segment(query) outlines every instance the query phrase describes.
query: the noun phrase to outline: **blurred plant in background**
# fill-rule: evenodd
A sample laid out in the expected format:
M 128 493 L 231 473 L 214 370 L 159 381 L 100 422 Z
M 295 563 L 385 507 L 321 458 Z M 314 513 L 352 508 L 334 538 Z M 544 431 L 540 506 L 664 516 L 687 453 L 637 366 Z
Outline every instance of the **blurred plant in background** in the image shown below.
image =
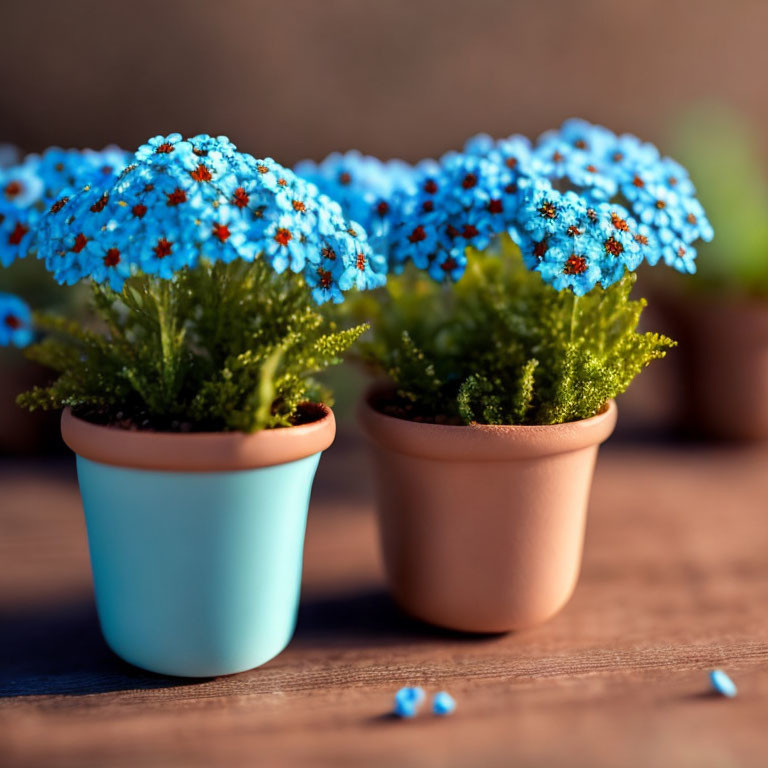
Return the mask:
M 679 119 L 673 131 L 673 141 L 677 154 L 697 178 L 701 188 L 700 195 L 718 234 L 716 243 L 701 246 L 698 273 L 688 284 L 688 289 L 726 295 L 768 297 L 768 171 L 765 158 L 759 150 L 759 139 L 745 118 L 723 106 L 710 105 L 692 108 Z

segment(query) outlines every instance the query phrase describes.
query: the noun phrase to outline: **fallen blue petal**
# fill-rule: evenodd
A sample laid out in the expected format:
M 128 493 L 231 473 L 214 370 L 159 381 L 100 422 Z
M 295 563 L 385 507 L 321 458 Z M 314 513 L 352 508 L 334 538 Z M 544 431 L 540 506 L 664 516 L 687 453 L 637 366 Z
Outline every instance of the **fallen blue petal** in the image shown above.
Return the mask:
M 724 696 L 731 698 L 735 697 L 737 693 L 737 689 L 735 685 L 728 675 L 723 671 L 718 669 L 710 672 L 709 675 L 710 681 L 713 688 L 716 692 Z
M 433 701 L 433 714 L 443 716 L 452 714 L 456 707 L 456 703 L 452 696 L 448 693 L 443 691 L 435 694 Z
M 426 695 L 423 689 L 419 687 L 403 687 L 395 694 L 394 709 L 394 714 L 398 716 L 407 718 L 414 717 L 424 700 Z

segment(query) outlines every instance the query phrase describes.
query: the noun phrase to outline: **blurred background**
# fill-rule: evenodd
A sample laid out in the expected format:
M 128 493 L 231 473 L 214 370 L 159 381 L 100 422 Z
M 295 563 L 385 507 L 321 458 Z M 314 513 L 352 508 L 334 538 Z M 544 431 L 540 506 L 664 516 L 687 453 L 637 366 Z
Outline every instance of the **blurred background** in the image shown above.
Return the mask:
M 266 2 L 239 0 L 108 3 L 85 0 L 59 4 L 30 0 L 3 3 L 3 65 L 0 69 L 0 140 L 36 152 L 51 145 L 100 148 L 113 142 L 132 150 L 153 134 L 168 132 L 226 134 L 242 149 L 289 165 L 304 157 L 319 159 L 334 149 L 357 148 L 367 153 L 413 161 L 459 147 L 468 136 L 481 130 L 501 137 L 517 131 L 533 137 L 573 115 L 649 139 L 689 167 L 718 234 L 712 247 L 701 254 L 700 292 L 729 293 L 741 299 L 767 295 L 768 199 L 765 168 L 768 135 L 760 129 L 768 120 L 765 78 L 768 71 L 768 4 L 762 0 L 637 0 L 633 2 L 538 0 L 345 0 Z M 623 400 L 622 430 L 668 428 L 682 412 L 688 385 L 677 369 L 696 366 L 678 351 L 640 378 Z M 21 415 L 12 405 L 13 395 L 40 374 L 6 352 L 0 360 L 7 373 L 0 388 L 0 418 L 7 424 L 0 451 L 38 450 L 36 431 L 46 423 L 56 437 L 55 420 Z M 18 291 L 36 306 L 55 306 L 60 298 L 34 264 L 18 263 L 0 274 L 0 289 Z M 653 302 L 645 327 L 684 337 L 687 322 L 677 309 L 678 299 L 660 296 Z M 339 410 L 344 421 L 358 384 L 348 369 L 337 380 Z M 645 295 L 669 293 L 676 283 L 664 269 L 661 290 L 642 274 L 639 289 Z
M 768 71 L 768 5 L 762 0 L 637 0 L 632 2 L 539 0 L 345 0 L 262 2 L 251 0 L 187 0 L 49 3 L 42 0 L 4 1 L 3 6 L 3 66 L 1 70 L 0 138 L 34 151 L 52 144 L 99 147 L 113 141 L 129 149 L 161 131 L 225 133 L 242 149 L 289 164 L 305 156 L 318 158 L 337 148 L 355 147 L 372 154 L 416 160 L 460 145 L 468 135 L 483 130 L 498 136 L 518 132 L 534 135 L 575 115 L 664 144 L 674 119 L 686 105 L 704 100 L 736 108 L 757 126 L 768 122 L 765 76 Z

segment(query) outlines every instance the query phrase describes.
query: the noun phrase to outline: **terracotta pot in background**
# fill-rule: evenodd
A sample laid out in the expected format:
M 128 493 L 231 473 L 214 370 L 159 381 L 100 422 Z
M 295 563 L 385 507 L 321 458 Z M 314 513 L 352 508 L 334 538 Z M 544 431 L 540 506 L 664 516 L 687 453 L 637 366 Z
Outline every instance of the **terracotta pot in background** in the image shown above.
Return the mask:
M 588 501 L 598 446 L 612 434 L 617 418 L 616 404 L 611 400 L 604 412 L 588 420 L 553 426 L 447 426 L 418 423 L 387 416 L 376 410 L 377 394 L 371 393 L 362 403 L 358 417 L 372 447 L 382 548 L 389 584 L 396 601 L 409 613 L 435 625 L 470 632 L 501 632 L 538 625 L 558 612 L 570 598 L 579 574 Z
M 768 303 L 744 300 L 720 301 L 711 299 L 678 297 L 676 301 L 666 302 L 666 309 L 674 328 L 673 332 L 680 343 L 681 369 L 681 415 L 687 428 L 694 433 L 720 438 L 740 440 L 768 439 Z

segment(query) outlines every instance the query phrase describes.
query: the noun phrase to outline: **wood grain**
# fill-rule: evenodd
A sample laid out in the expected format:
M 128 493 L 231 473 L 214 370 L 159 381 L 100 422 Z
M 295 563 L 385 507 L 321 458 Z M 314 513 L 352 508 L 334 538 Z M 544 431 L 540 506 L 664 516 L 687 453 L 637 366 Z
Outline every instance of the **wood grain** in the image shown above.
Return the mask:
M 341 442 L 323 459 L 312 506 L 306 548 L 304 589 L 297 633 L 288 650 L 262 668 L 236 676 L 203 681 L 175 680 L 142 672 L 114 658 L 101 640 L 92 604 L 84 529 L 71 464 L 5 463 L 0 470 L 0 763 L 8 767 L 323 765 L 344 766 L 675 766 L 704 768 L 768 765 L 768 537 L 766 449 L 607 445 L 599 462 L 592 501 L 583 575 L 573 600 L 561 615 L 542 628 L 506 636 L 468 637 L 434 629 L 402 616 L 384 592 L 367 484 L 368 474 L 359 445 Z M 459 703 L 455 716 L 442 720 L 427 715 L 405 723 L 388 717 L 394 691 L 407 682 L 450 691 Z M 739 697 L 728 701 L 708 694 L 706 670 L 723 666 L 739 685 Z

